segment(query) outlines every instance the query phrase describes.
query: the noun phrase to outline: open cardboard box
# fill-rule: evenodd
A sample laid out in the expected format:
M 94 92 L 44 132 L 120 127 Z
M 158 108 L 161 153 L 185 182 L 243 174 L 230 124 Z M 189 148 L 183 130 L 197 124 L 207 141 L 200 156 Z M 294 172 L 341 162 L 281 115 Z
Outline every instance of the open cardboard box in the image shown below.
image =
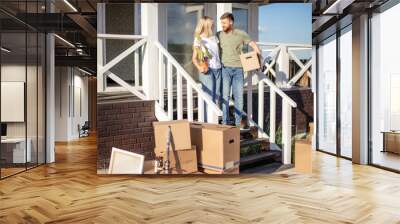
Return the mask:
M 167 145 L 168 133 L 168 127 L 171 127 L 172 134 L 171 145 L 171 150 L 180 150 L 191 149 L 192 145 L 191 142 L 190 127 L 190 123 L 186 120 L 180 120 L 176 121 L 169 121 L 157 122 L 153 122 L 155 141 L 155 149 L 165 149 Z

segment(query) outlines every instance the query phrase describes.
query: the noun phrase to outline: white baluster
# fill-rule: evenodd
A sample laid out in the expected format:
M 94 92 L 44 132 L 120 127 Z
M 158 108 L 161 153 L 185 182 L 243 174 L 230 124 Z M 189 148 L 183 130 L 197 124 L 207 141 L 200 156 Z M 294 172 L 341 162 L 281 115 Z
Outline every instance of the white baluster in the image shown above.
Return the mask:
M 253 72 L 248 72 L 247 81 L 247 112 L 248 120 L 253 119 L 252 104 L 253 86 Z
M 218 123 L 218 116 L 216 116 L 213 108 L 211 104 L 207 104 L 207 123 L 211 123 L 216 124 Z
M 189 121 L 193 121 L 193 97 L 192 88 L 187 82 L 187 118 Z
M 167 84 L 168 102 L 168 118 L 169 120 L 173 120 L 173 82 L 172 69 L 172 65 L 168 60 L 167 69 Z
M 276 135 L 276 93 L 271 87 L 270 89 L 270 125 L 269 140 L 271 143 L 275 143 Z
M 258 136 L 260 137 L 266 137 L 264 136 L 263 136 L 264 120 L 264 82 L 260 81 L 259 80 L 258 87 L 258 125 L 260 130 L 258 132 Z
M 291 150 L 292 144 L 292 126 L 291 128 L 292 122 L 291 120 L 292 116 L 292 109 L 288 102 L 284 99 L 282 101 L 282 142 L 283 146 L 282 153 L 282 158 L 283 164 L 291 164 L 291 154 L 292 148 Z
M 139 66 L 139 56 L 140 48 L 138 49 L 134 52 L 134 83 L 135 87 L 139 87 L 140 83 L 139 73 L 140 69 L 139 68 L 140 64 Z
M 103 59 L 103 39 L 101 38 L 97 38 L 97 91 L 100 92 L 104 92 L 105 90 L 105 88 L 104 83 L 105 85 L 104 78 L 104 72 L 102 72 L 103 66 L 104 66 Z
M 165 70 L 163 60 L 163 55 L 161 51 L 159 51 L 159 61 L 158 59 L 159 67 L 159 84 L 158 82 L 159 88 L 159 104 L 163 109 L 164 107 L 164 93 L 165 75 Z
M 182 94 L 183 96 L 182 85 L 182 77 L 181 73 L 177 71 L 177 118 L 178 120 L 182 120 L 183 118 L 183 99 Z
M 200 122 L 204 122 L 204 101 L 202 97 L 198 94 L 198 121 Z

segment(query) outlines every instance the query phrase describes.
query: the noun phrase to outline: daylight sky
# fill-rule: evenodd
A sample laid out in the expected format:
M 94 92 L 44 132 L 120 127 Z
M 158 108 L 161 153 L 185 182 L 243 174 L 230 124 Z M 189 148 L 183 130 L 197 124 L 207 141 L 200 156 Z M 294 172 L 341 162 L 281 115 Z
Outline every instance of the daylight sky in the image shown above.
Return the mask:
M 266 42 L 279 42 L 288 43 L 311 44 L 312 38 L 312 21 L 311 4 L 282 4 L 270 4 L 260 7 L 259 14 L 259 41 Z

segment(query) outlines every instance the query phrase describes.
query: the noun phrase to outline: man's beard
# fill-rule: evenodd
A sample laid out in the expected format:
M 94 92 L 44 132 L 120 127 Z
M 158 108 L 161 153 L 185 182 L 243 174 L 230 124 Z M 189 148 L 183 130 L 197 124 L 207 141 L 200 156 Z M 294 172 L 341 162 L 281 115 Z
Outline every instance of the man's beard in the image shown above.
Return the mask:
M 223 31 L 226 32 L 230 31 L 232 28 L 233 27 L 226 27 L 224 28 L 223 26 Z

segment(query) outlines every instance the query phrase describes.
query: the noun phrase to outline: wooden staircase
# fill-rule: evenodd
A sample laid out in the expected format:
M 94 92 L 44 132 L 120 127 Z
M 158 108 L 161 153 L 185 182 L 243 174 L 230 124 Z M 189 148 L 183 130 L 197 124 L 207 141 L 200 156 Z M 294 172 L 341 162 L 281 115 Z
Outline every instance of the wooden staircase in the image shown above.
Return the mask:
M 264 166 L 271 164 L 281 164 L 282 152 L 275 147 L 270 147 L 274 145 L 270 143 L 268 138 L 259 138 L 257 134 L 257 130 L 253 128 L 241 130 L 240 155 L 240 172 L 253 169 L 257 167 Z

